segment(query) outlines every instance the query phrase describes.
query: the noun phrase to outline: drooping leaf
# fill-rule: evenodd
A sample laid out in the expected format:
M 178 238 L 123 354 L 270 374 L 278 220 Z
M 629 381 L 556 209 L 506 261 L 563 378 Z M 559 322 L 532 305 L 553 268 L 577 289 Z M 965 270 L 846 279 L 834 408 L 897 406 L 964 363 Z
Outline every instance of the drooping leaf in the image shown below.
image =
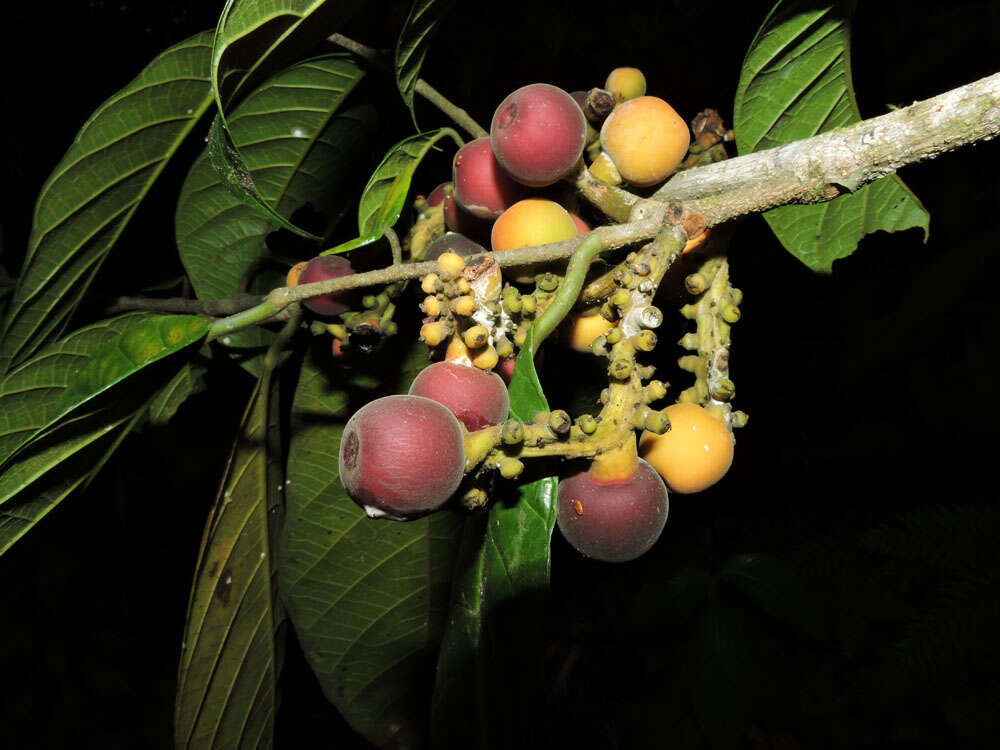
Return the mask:
M 444 622 L 458 527 L 457 515 L 447 509 L 407 523 L 371 520 L 345 493 L 338 475 L 339 439 L 352 410 L 373 396 L 369 373 L 397 373 L 402 355 L 388 350 L 361 366 L 363 371 L 347 374 L 319 347 L 305 361 L 293 404 L 292 442 L 288 460 L 287 516 L 282 536 L 280 571 L 283 594 L 303 650 L 326 695 L 354 728 L 378 746 L 416 747 L 425 735 L 433 659 Z M 405 392 L 410 381 L 406 375 L 391 390 Z M 416 353 L 426 362 L 426 347 L 419 345 Z
M 277 679 L 280 668 L 281 623 L 286 619 L 277 592 L 275 536 L 283 480 L 279 462 L 268 459 L 275 446 L 268 415 L 276 413 L 271 399 L 277 395 L 266 376 L 259 382 L 243 420 L 226 469 L 224 481 L 206 523 L 189 604 L 178 676 L 174 739 L 176 748 L 216 748 L 273 747 L 277 704 Z
M 366 148 L 374 127 L 374 110 L 365 104 L 340 112 L 340 105 L 362 78 L 365 72 L 344 55 L 330 55 L 302 62 L 279 73 L 252 92 L 229 116 L 231 133 L 255 179 L 260 195 L 272 209 L 288 216 L 308 203 L 314 211 L 336 220 L 348 206 L 356 174 L 365 166 Z M 193 165 L 182 188 L 175 219 L 175 230 L 181 257 L 199 299 L 224 299 L 236 295 L 245 276 L 252 276 L 249 291 L 261 294 L 283 284 L 284 274 L 270 267 L 257 267 L 269 253 L 265 238 L 279 226 L 252 210 L 225 188 L 205 152 Z M 275 334 L 258 327 L 224 337 L 221 342 L 246 358 L 262 353 Z M 246 362 L 249 370 L 259 375 L 259 357 Z
M 189 316 L 153 316 L 147 313 L 131 313 L 87 327 L 45 347 L 39 354 L 7 375 L 0 383 L 0 450 L 7 461 L 0 478 L 0 554 L 7 549 L 73 490 L 87 484 L 164 388 L 184 362 L 158 362 L 181 346 L 161 341 L 162 347 L 154 352 L 151 328 L 159 329 L 168 339 L 175 328 L 158 328 L 165 318 Z M 119 361 L 125 354 L 150 357 L 142 365 L 129 367 Z M 127 376 L 127 387 L 120 383 Z
M 219 19 L 212 42 L 211 59 L 211 78 L 218 111 L 227 117 L 230 106 L 270 72 L 290 62 L 297 51 L 307 49 L 336 31 L 365 4 L 359 0 L 227 0 Z
M 147 313 L 136 312 L 123 315 L 83 328 L 49 345 L 29 361 L 15 369 L 0 381 L 0 466 L 7 462 L 14 453 L 96 392 L 87 390 L 87 386 L 76 381 L 86 372 L 92 378 L 96 374 L 87 369 L 91 363 L 106 358 L 118 359 L 108 352 L 115 342 L 135 330 L 140 330 L 128 341 L 133 345 L 141 342 L 144 336 L 153 336 L 148 326 L 158 327 L 158 323 L 150 323 L 169 316 L 152 316 Z M 161 343 L 175 352 L 174 344 Z M 176 316 L 183 319 L 189 316 Z
M 203 391 L 205 387 L 204 376 L 207 366 L 205 360 L 201 358 L 192 358 L 179 369 L 174 377 L 156 395 L 149 404 L 148 417 L 150 424 L 161 425 L 169 422 L 183 403 L 191 396 Z
M 470 518 L 466 523 L 452 601 L 452 611 L 439 656 L 432 713 L 433 747 L 470 747 L 512 748 L 524 744 L 520 729 L 539 709 L 543 659 L 542 625 L 550 575 L 550 542 L 556 519 L 558 479 L 547 477 L 516 487 L 512 498 L 495 498 L 485 518 Z M 519 355 L 509 390 L 512 415 L 523 420 L 548 407 L 533 367 L 531 332 Z M 510 721 L 511 716 L 520 716 L 518 723 Z
M 455 4 L 454 0 L 414 0 L 411 10 L 398 39 L 395 54 L 395 65 L 397 86 L 403 99 L 410 111 L 415 124 L 414 97 L 420 70 L 428 51 L 434 34 L 441 19 L 451 11 Z
M 781 0 L 772 10 L 755 37 L 743 65 L 735 103 L 734 128 L 739 152 L 743 154 L 775 147 L 861 121 L 861 115 L 854 97 L 850 61 L 850 23 L 854 0 Z M 830 272 L 834 260 L 853 254 L 861 237 L 879 230 L 894 232 L 916 227 L 923 228 L 926 240 L 930 214 L 895 174 L 826 203 L 785 206 L 768 211 L 763 216 L 786 249 L 815 271 Z
M 739 591 L 771 618 L 789 627 L 797 633 L 822 641 L 825 635 L 824 621 L 816 600 L 802 579 L 786 564 L 772 557 L 755 553 L 734 556 L 725 562 L 719 578 Z
M 358 238 L 342 244 L 323 253 L 327 254 L 342 253 L 369 244 L 382 237 L 386 229 L 393 227 L 405 206 L 414 172 L 430 149 L 442 138 L 450 137 L 461 147 L 462 141 L 458 134 L 449 127 L 410 136 L 397 144 L 389 151 L 372 175 L 361 196 L 358 213 Z
M 47 180 L 37 200 L 26 258 L 0 334 L 0 376 L 27 358 L 52 337 L 59 335 L 144 197 L 212 101 L 209 77 L 211 34 L 206 31 L 172 47 L 155 58 L 132 82 L 101 105 L 79 131 L 72 145 Z

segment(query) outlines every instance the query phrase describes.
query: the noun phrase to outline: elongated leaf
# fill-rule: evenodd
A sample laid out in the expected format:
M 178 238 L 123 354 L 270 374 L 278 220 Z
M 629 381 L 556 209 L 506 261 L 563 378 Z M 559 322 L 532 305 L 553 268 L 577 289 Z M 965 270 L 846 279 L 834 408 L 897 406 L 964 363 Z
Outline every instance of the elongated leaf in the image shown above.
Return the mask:
M 734 126 L 739 153 L 750 153 L 805 138 L 859 121 L 861 117 L 854 97 L 850 61 L 850 21 L 854 1 L 783 0 L 776 5 L 759 30 L 744 61 L 735 104 Z M 815 271 L 830 272 L 834 260 L 851 255 L 864 235 L 880 230 L 893 232 L 916 227 L 923 228 L 926 240 L 930 214 L 895 174 L 824 204 L 782 206 L 763 215 L 786 249 Z
M 219 19 L 212 44 L 211 64 L 212 82 L 219 113 L 227 113 L 230 104 L 248 91 L 268 73 L 288 63 L 297 50 L 306 49 L 336 31 L 365 4 L 359 0 L 227 0 Z
M 416 747 L 425 735 L 433 659 L 444 623 L 458 528 L 456 514 L 446 510 L 406 523 L 370 520 L 347 496 L 338 477 L 339 442 L 343 427 L 354 406 L 370 399 L 370 373 L 397 372 L 402 358 L 398 352 L 385 352 L 349 377 L 317 348 L 305 362 L 294 400 L 292 441 L 288 462 L 287 516 L 282 537 L 280 571 L 283 594 L 304 652 L 326 695 L 356 730 L 378 746 Z M 406 391 L 408 376 L 392 390 Z M 425 346 L 419 357 L 426 358 Z
M 341 104 L 365 73 L 344 55 L 330 55 L 297 64 L 271 78 L 246 98 L 230 116 L 231 133 L 256 178 L 260 193 L 271 207 L 287 216 L 308 203 L 317 212 L 337 219 L 349 203 L 356 175 L 362 168 L 375 123 L 374 110 L 366 104 L 340 112 Z M 253 278 L 248 290 L 263 293 L 283 284 L 284 275 L 267 266 L 254 273 L 252 269 L 269 254 L 265 238 L 278 227 L 245 205 L 225 188 L 205 152 L 193 165 L 183 185 L 175 218 L 175 230 L 181 257 L 199 299 L 224 299 L 239 293 L 241 282 L 249 273 Z M 263 352 L 275 335 L 258 327 L 223 338 L 221 342 L 247 357 Z M 247 366 L 256 375 L 259 371 L 259 359 L 253 359 Z
M 206 31 L 162 52 L 133 81 L 99 107 L 78 133 L 76 139 L 44 185 L 37 201 L 26 259 L 0 335 L 0 375 L 24 360 L 52 337 L 61 332 L 141 201 L 212 101 L 209 78 L 211 34 Z
M 191 595 L 180 662 L 175 713 L 175 748 L 226 748 L 273 747 L 277 703 L 277 679 L 280 661 L 279 641 L 284 612 L 278 598 L 274 548 L 275 497 L 283 483 L 280 468 L 268 455 L 275 443 L 268 440 L 270 399 L 276 394 L 265 378 L 259 383 L 246 412 L 220 490 L 206 524 Z
M 395 53 L 395 64 L 397 85 L 403 99 L 410 111 L 415 124 L 414 97 L 420 70 L 439 22 L 451 11 L 455 4 L 454 0 L 414 0 L 408 17 L 398 40 Z
M 154 425 L 164 424 L 170 421 L 185 400 L 191 396 L 203 391 L 205 387 L 204 374 L 207 368 L 207 362 L 200 358 L 192 358 L 181 367 L 176 374 L 153 399 L 150 403 L 148 413 L 149 422 Z
M 405 206 L 413 175 L 420 162 L 437 141 L 450 136 L 460 147 L 463 141 L 450 127 L 413 135 L 395 145 L 387 154 L 372 175 L 361 196 L 358 214 L 359 237 L 353 240 L 326 251 L 322 254 L 342 253 L 370 243 L 382 237 L 386 229 L 393 227 Z
M 556 519 L 557 478 L 547 477 L 518 487 L 513 498 L 495 498 L 484 522 L 473 518 L 467 522 L 452 601 L 452 611 L 439 656 L 432 714 L 434 748 L 469 747 L 513 748 L 524 743 L 521 730 L 526 722 L 529 726 L 539 710 L 543 660 L 542 626 L 550 576 L 550 542 Z M 531 332 L 520 352 L 510 387 L 511 413 L 523 421 L 548 407 L 533 367 Z M 510 716 L 519 716 L 519 722 L 510 722 Z
M 135 345 L 151 342 L 150 329 L 163 330 L 168 337 L 174 328 L 158 329 L 164 319 L 187 316 L 152 316 L 146 313 L 132 313 L 88 327 L 48 346 L 33 359 L 11 372 L 0 384 L 0 415 L 4 422 L 4 454 L 19 448 L 15 461 L 9 462 L 0 477 L 0 555 L 72 491 L 88 483 L 144 413 L 151 399 L 156 400 L 184 362 L 155 364 L 166 356 L 162 351 Z M 121 383 L 120 370 L 111 370 L 125 350 L 151 357 L 141 366 L 127 367 L 128 387 L 109 388 L 110 382 Z M 67 411 L 90 401 L 85 414 L 78 411 L 67 418 Z M 170 354 L 180 348 L 170 343 L 164 345 Z
M 104 423 L 90 431 L 62 440 L 47 441 L 48 445 L 34 446 L 15 468 L 0 475 L 0 556 L 15 543 L 27 533 L 57 505 L 77 488 L 85 488 L 99 471 L 142 416 L 142 409 L 138 409 L 129 416 Z M 25 475 L 41 479 L 37 482 L 25 481 Z
M 788 565 L 777 559 L 762 554 L 744 554 L 728 559 L 723 567 L 720 578 L 743 594 L 769 616 L 799 633 L 823 641 L 825 633 L 824 621 L 815 598 L 808 589 L 803 581 Z
M 31 360 L 15 369 L 0 381 L 0 464 L 45 427 L 51 425 L 63 411 L 63 394 L 78 373 L 97 352 L 101 351 L 106 344 L 149 318 L 149 313 L 133 312 L 103 321 L 74 332 L 47 346 Z

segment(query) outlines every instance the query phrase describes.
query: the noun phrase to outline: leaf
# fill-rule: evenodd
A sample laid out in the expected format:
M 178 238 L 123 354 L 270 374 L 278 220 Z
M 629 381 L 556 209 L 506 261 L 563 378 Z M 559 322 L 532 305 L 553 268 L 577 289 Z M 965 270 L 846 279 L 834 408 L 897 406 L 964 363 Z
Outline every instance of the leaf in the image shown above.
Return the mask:
M 383 236 L 385 230 L 395 225 L 405 206 L 413 175 L 423 158 L 434 144 L 446 136 L 451 137 L 460 147 L 462 142 L 457 133 L 449 127 L 410 136 L 397 144 L 389 151 L 372 175 L 361 196 L 358 214 L 359 237 L 324 252 L 324 255 L 345 252 L 373 242 Z
M 725 562 L 719 578 L 739 591 L 771 618 L 798 633 L 822 641 L 826 632 L 822 615 L 814 596 L 794 570 L 779 560 L 760 554 L 745 554 L 734 556 Z
M 348 375 L 318 346 L 305 361 L 293 404 L 292 442 L 288 460 L 288 510 L 281 543 L 280 571 L 283 594 L 303 650 L 326 695 L 355 729 L 379 746 L 415 747 L 425 735 L 430 671 L 445 617 L 458 527 L 457 515 L 446 510 L 406 523 L 372 520 L 347 496 L 338 477 L 339 441 L 344 425 L 354 408 L 370 398 L 371 391 L 358 386 L 366 382 L 365 372 Z M 358 366 L 376 372 L 393 372 L 400 367 L 401 354 L 388 350 Z M 396 389 L 405 393 L 408 384 L 406 376 Z M 418 344 L 419 355 L 426 358 L 426 347 Z
M 398 40 L 395 52 L 395 65 L 397 86 L 403 99 L 410 111 L 415 125 L 414 95 L 420 70 L 439 22 L 451 11 L 455 4 L 454 0 L 414 0 L 409 14 Z
M 551 536 L 556 522 L 558 480 L 554 477 L 546 477 L 520 486 L 513 499 L 495 498 L 484 523 L 470 518 L 464 533 L 460 572 L 452 597 L 452 611 L 439 656 L 432 713 L 433 747 L 486 746 L 510 749 L 523 744 L 522 721 L 531 726 L 532 717 L 540 708 L 544 643 L 542 622 L 549 584 Z M 534 371 L 531 331 L 519 355 L 510 389 L 511 413 L 523 420 L 548 407 Z M 509 721 L 512 716 L 520 717 L 518 722 Z
M 160 341 L 162 347 L 154 351 L 155 331 L 167 337 L 178 328 L 164 320 L 189 316 L 152 316 L 146 313 L 131 313 L 87 327 L 47 346 L 44 350 L 0 380 L 0 453 L 9 463 L 0 478 L 0 554 L 5 551 L 74 489 L 87 484 L 143 415 L 152 396 L 176 374 L 170 363 L 154 364 L 180 348 L 179 344 Z M 149 357 L 140 367 L 121 365 L 127 351 L 129 356 L 144 354 Z M 126 377 L 130 380 L 128 388 L 111 387 Z M 89 402 L 88 412 L 82 414 L 77 407 Z M 9 457 L 17 450 L 17 460 L 10 464 Z
M 211 35 L 206 31 L 166 50 L 151 62 L 132 82 L 101 105 L 81 128 L 72 145 L 47 180 L 37 200 L 26 259 L 0 334 L 0 376 L 27 358 L 48 340 L 60 334 L 137 208 L 212 101 L 209 78 Z
M 297 50 L 308 48 L 336 31 L 365 4 L 359 0 L 227 0 L 219 19 L 212 42 L 211 59 L 211 80 L 218 111 L 225 114 L 230 104 L 259 82 L 268 70 L 273 70 L 289 62 Z
M 340 112 L 342 103 L 365 73 L 344 55 L 330 55 L 301 62 L 279 73 L 251 93 L 230 116 L 231 134 L 256 178 L 261 197 L 275 210 L 289 216 L 308 203 L 316 211 L 335 219 L 353 197 L 356 174 L 363 168 L 375 120 L 374 110 L 366 104 Z M 284 274 L 265 267 L 255 274 L 253 269 L 268 256 L 267 235 L 279 227 L 230 194 L 211 165 L 205 152 L 192 166 L 182 188 L 175 218 L 175 229 L 180 255 L 199 299 L 226 299 L 238 293 L 244 276 L 254 275 L 248 291 L 262 294 L 284 283 Z M 222 342 L 244 358 L 261 354 L 274 338 L 273 332 L 257 327 L 225 337 Z M 245 364 L 253 373 L 259 374 L 259 357 Z
M 740 154 L 768 149 L 861 121 L 851 82 L 850 53 L 850 18 L 854 9 L 852 1 L 780 0 L 757 33 L 744 61 L 735 103 L 734 126 Z M 923 228 L 926 242 L 930 214 L 895 174 L 826 203 L 807 205 L 791 205 L 769 210 L 763 216 L 786 249 L 815 271 L 830 272 L 834 260 L 851 255 L 864 235 L 880 230 L 894 232 L 916 227 Z
M 261 379 L 245 414 L 225 472 L 225 478 L 206 524 L 190 598 L 181 655 L 175 711 L 175 748 L 228 747 L 272 747 L 277 709 L 277 678 L 280 667 L 279 642 L 284 613 L 278 597 L 274 539 L 278 491 L 283 482 L 279 464 L 269 459 L 269 452 L 274 447 L 268 415 L 276 389 L 269 388 L 269 377 Z
M 150 402 L 148 413 L 149 422 L 154 425 L 161 425 L 169 422 L 186 399 L 193 395 L 203 392 L 205 388 L 204 375 L 207 369 L 207 362 L 200 358 L 193 358 L 182 366 L 173 377 Z

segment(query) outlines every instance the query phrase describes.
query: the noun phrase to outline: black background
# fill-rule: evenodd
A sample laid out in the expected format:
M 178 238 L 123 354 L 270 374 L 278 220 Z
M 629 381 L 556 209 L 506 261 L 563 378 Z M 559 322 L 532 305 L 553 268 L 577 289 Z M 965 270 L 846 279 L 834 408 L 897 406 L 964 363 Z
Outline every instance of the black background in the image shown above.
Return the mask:
M 685 565 L 714 571 L 734 553 L 763 552 L 794 566 L 820 601 L 831 638 L 817 645 L 740 607 L 766 660 L 754 676 L 751 714 L 738 744 L 761 748 L 990 746 L 995 741 L 997 648 L 988 634 L 995 623 L 1000 557 L 993 551 L 960 573 L 940 563 L 922 539 L 978 542 L 999 526 L 995 495 L 998 229 L 1000 146 L 990 142 L 900 172 L 931 213 L 931 236 L 925 245 L 918 231 L 870 236 L 829 275 L 815 275 L 781 248 L 758 217 L 742 222 L 732 242 L 732 276 L 745 295 L 732 353 L 738 406 L 751 414 L 728 477 L 706 494 L 672 498 L 668 527 L 653 553 L 627 566 L 600 565 L 582 559 L 555 536 L 547 670 L 548 726 L 524 741 L 574 741 L 581 747 L 701 747 L 704 739 L 687 707 L 695 672 L 682 666 L 690 634 L 657 621 L 655 587 Z M 127 443 L 85 495 L 71 498 L 0 560 L 3 605 L 0 623 L 0 747 L 169 747 L 176 661 L 197 543 L 250 382 L 224 363 L 209 372 L 209 391 L 188 401 L 169 429 L 139 435 Z M 526 82 L 547 81 L 571 90 L 598 85 L 619 64 L 643 68 L 652 93 L 666 97 L 686 118 L 711 105 L 730 121 L 740 62 L 769 3 L 635 2 L 601 11 L 566 3 L 463 4 L 441 29 L 423 76 L 484 124 L 503 95 Z M 28 237 L 34 198 L 85 118 L 163 48 L 214 24 L 221 3 L 92 2 L 22 6 L 8 16 L 7 33 L 24 44 L 4 51 L 2 265 L 15 275 Z M 856 93 L 863 115 L 872 116 L 996 72 L 1000 7 L 985 1 L 944 4 L 865 3 L 857 14 L 853 47 Z M 123 294 L 181 270 L 169 242 L 172 210 L 184 169 L 173 169 L 146 200 L 143 228 L 128 230 L 101 278 L 100 289 Z M 366 747 L 325 704 L 311 675 L 293 649 L 285 679 L 278 747 Z M 374 3 L 371 16 L 349 33 L 374 46 L 389 47 L 406 13 L 405 3 Z M 386 145 L 411 126 L 386 79 L 371 83 Z M 873 529 L 899 528 L 899 513 L 925 510 L 902 536 L 917 553 L 909 559 L 866 543 Z M 569 355 L 554 355 L 542 377 L 553 402 L 562 391 Z M 927 622 L 931 637 L 910 662 L 901 644 Z M 928 508 L 949 508 L 966 519 L 947 529 Z M 447 175 L 433 162 L 419 173 L 428 190 Z M 439 125 L 440 116 L 420 103 L 421 126 Z M 932 615 L 961 592 L 972 592 L 935 621 Z M 686 387 L 683 374 L 673 373 L 674 393 Z

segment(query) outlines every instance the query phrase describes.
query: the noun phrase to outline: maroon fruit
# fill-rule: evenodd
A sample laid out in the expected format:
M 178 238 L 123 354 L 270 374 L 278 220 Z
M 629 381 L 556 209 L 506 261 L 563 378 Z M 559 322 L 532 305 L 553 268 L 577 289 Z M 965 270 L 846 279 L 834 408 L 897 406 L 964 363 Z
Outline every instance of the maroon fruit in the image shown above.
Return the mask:
M 526 195 L 524 188 L 510 177 L 498 163 L 491 146 L 490 139 L 484 137 L 472 141 L 464 146 L 456 153 L 453 163 L 454 196 L 460 206 L 473 215 L 482 219 L 493 219 Z
M 540 83 L 522 87 L 506 97 L 497 109 L 491 122 L 490 141 L 497 160 L 506 172 L 523 185 L 540 187 L 552 184 L 573 170 L 580 158 L 586 144 L 587 124 L 583 112 L 571 95 L 556 86 Z
M 457 489 L 463 477 L 465 460 L 463 432 L 458 421 L 448 409 L 431 399 L 412 395 L 394 395 L 374 400 L 357 411 L 345 426 L 340 443 L 339 468 L 341 481 L 351 498 L 372 518 L 386 517 L 404 520 L 428 513 L 440 507 Z
M 564 478 L 559 485 L 557 523 L 564 538 L 575 548 L 586 556 L 606 562 L 621 562 L 635 559 L 650 549 L 659 537 L 664 527 L 668 512 L 667 490 L 661 478 L 649 464 L 640 459 L 635 474 L 626 480 L 604 482 L 595 480 L 586 469 Z
M 464 365 L 446 361 L 432 364 L 421 371 L 413 381 L 409 394 L 427 397 L 447 407 L 456 418 L 464 424 L 467 430 L 472 431 L 503 422 L 508 417 L 509 401 L 507 389 L 500 377 L 495 373 Z
M 334 255 L 318 256 L 309 261 L 298 277 L 298 285 L 328 280 L 354 274 L 355 273 L 349 261 L 345 257 Z M 343 290 L 309 298 L 302 302 L 310 310 L 318 315 L 325 316 L 334 316 L 349 310 L 358 293 L 356 290 Z
M 444 200 L 445 190 L 451 183 L 444 182 L 435 187 L 427 197 L 427 204 L 432 207 L 439 205 Z

